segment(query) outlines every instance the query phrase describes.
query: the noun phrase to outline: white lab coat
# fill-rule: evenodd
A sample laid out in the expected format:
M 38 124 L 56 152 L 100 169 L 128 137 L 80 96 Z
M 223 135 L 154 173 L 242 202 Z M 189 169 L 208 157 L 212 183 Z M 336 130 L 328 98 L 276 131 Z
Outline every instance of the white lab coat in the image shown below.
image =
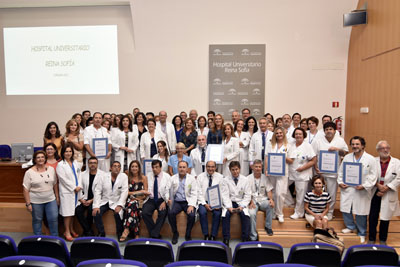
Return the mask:
M 189 206 L 194 206 L 197 210 L 198 192 L 198 186 L 196 178 L 192 175 L 188 174 L 186 174 L 185 189 L 185 196 Z M 172 204 L 170 205 L 173 205 L 174 199 L 179 187 L 180 177 L 179 179 L 179 174 L 174 174 L 170 179 L 169 190 L 170 196 L 169 196 L 171 201 L 172 199 Z
M 384 184 L 390 188 L 382 197 L 381 201 L 380 218 L 382 220 L 390 220 L 394 213 L 398 207 L 398 187 L 400 184 L 400 162 L 397 158 L 391 157 L 384 179 Z M 379 180 L 381 173 L 380 158 L 376 156 L 376 163 L 378 168 L 377 171 L 377 176 Z M 377 189 L 377 188 L 376 185 L 373 189 L 373 196 Z
M 156 129 L 160 131 L 166 135 L 166 140 L 167 146 L 169 151 L 174 152 L 176 151 L 176 144 L 177 142 L 175 133 L 175 129 L 172 123 L 168 122 L 166 122 L 166 133 L 163 132 L 162 129 L 160 122 L 157 122 L 156 125 Z
M 120 162 L 121 166 L 121 172 L 123 172 L 124 160 L 125 152 L 126 151 L 118 149 L 121 147 L 125 147 L 125 132 L 120 130 L 115 130 L 113 135 L 112 138 L 112 145 L 115 152 L 115 161 L 116 161 Z M 139 145 L 139 141 L 138 136 L 136 131 L 131 131 L 133 132 L 128 132 L 128 148 L 134 151 L 132 152 L 127 153 L 127 164 L 128 168 L 131 161 L 136 160 L 136 149 L 137 151 Z
M 207 191 L 209 183 L 209 177 L 207 172 L 204 172 L 197 176 L 198 188 L 199 186 L 198 191 L 199 191 L 198 196 L 198 204 L 205 205 L 208 200 Z M 212 186 L 219 185 L 220 189 L 221 202 L 223 201 L 222 196 L 223 189 L 224 183 L 224 178 L 220 173 L 216 172 L 214 172 L 212 176 Z
M 88 198 L 89 184 L 90 180 L 89 182 L 90 171 L 88 170 L 80 173 L 80 179 L 82 187 L 82 193 L 79 199 L 82 199 L 87 200 Z M 93 182 L 92 187 L 93 197 L 94 195 L 95 189 L 96 187 L 103 178 L 101 178 L 107 175 L 107 173 L 102 171 L 99 169 L 98 169 L 94 179 Z M 80 203 L 82 202 L 78 202 L 78 205 L 82 204 Z
M 118 206 L 124 208 L 128 195 L 128 176 L 124 173 L 119 173 L 115 181 L 114 185 L 112 187 L 111 174 L 110 172 L 105 175 L 100 179 L 95 189 L 94 194 L 93 209 L 98 208 L 108 203 L 110 209 L 114 210 Z M 122 219 L 123 209 L 121 209 L 120 215 Z
M 196 130 L 198 134 L 198 136 L 203 135 L 207 138 L 208 132 L 209 132 L 209 128 L 208 127 L 204 127 L 203 130 L 203 132 L 201 132 L 201 130 L 199 128 L 197 129 Z
M 309 131 L 311 130 L 307 130 L 306 132 L 307 134 L 307 138 L 306 136 L 305 141 L 312 145 L 316 141 L 321 138 L 324 138 L 325 136 L 326 135 L 322 132 L 321 134 L 321 132 L 317 130 L 316 134 L 314 135 Z
M 302 144 L 300 146 L 296 146 L 296 144 L 293 144 L 289 152 L 289 157 L 295 160 L 294 161 L 290 166 L 289 169 L 289 175 L 291 180 L 297 181 L 301 181 L 305 182 L 310 180 L 312 177 L 312 167 L 305 170 L 301 172 L 296 171 L 296 169 L 306 164 L 316 156 L 316 155 L 312 147 L 305 139 Z
M 196 148 L 191 151 L 190 156 L 192 163 L 192 168 L 191 173 L 193 176 L 197 176 L 201 174 L 203 171 L 203 163 L 204 165 L 204 171 L 206 170 L 205 168 L 207 160 L 207 147 L 204 147 L 205 151 L 205 155 L 204 164 L 201 160 L 202 151 L 200 147 L 198 145 Z
M 162 183 L 158 184 L 158 193 L 159 193 L 158 197 L 163 199 L 164 201 L 168 201 L 169 197 L 169 190 L 170 180 L 171 178 L 169 174 L 165 172 L 161 171 L 159 175 L 161 178 L 161 182 Z M 148 188 L 148 192 L 152 193 L 151 194 L 151 196 L 153 196 L 154 186 L 154 174 L 153 172 L 149 172 L 148 174 L 147 172 Z
M 107 138 L 108 140 L 108 145 L 112 144 L 111 136 L 110 135 L 105 127 L 101 127 L 97 129 L 92 125 L 89 126 L 84 129 L 84 145 L 88 144 L 93 151 L 93 139 L 96 138 Z M 110 158 L 107 159 L 103 158 L 98 158 L 98 168 L 106 172 L 110 171 Z M 90 156 L 88 152 L 86 152 L 86 158 L 87 160 L 91 157 Z
M 256 133 L 255 132 L 251 138 L 250 144 L 249 147 L 249 160 L 251 163 L 255 160 L 257 159 L 262 160 L 262 149 L 263 151 L 262 142 L 262 134 L 259 129 Z M 273 135 L 274 134 L 270 131 L 266 131 L 265 145 L 269 144 L 268 143 L 271 139 Z
M 240 140 L 238 141 L 243 143 L 243 147 L 241 148 L 239 148 L 239 160 L 241 167 L 241 171 L 240 173 L 245 176 L 247 176 L 249 173 L 249 146 L 251 138 L 248 132 L 244 132 L 242 131 L 240 135 L 236 132 L 235 131 L 235 136 Z
M 141 159 L 150 159 L 151 157 L 151 136 L 149 132 L 146 132 L 142 134 L 140 144 L 140 151 Z M 157 145 L 158 141 L 162 140 L 166 142 L 167 144 L 167 140 L 166 137 L 162 131 L 157 129 L 156 128 L 154 135 L 154 140 L 157 148 Z
M 62 160 L 57 165 L 56 171 L 59 181 L 59 185 L 60 205 L 59 212 L 63 217 L 74 216 L 75 214 L 75 209 L 78 205 L 79 201 L 75 202 L 75 197 L 76 193 L 74 191 L 77 186 L 81 187 L 82 185 L 80 178 L 80 170 L 76 161 L 73 161 L 73 163 L 77 177 L 78 185 L 76 183 L 75 177 L 71 167 L 66 161 Z M 83 191 L 79 191 L 78 195 L 77 200 L 81 198 L 80 197 Z
M 267 177 L 263 174 L 260 175 L 262 176 L 258 179 L 255 178 L 253 173 L 252 175 L 247 176 L 248 182 L 250 184 L 252 199 L 255 203 L 260 203 L 268 199 L 268 192 L 272 190 L 273 186 L 271 182 L 269 177 Z
M 223 195 L 223 204 L 222 217 L 225 217 L 228 208 L 232 208 L 232 202 L 236 202 L 240 207 L 243 207 L 243 211 L 246 216 L 249 216 L 248 206 L 250 202 L 251 198 L 251 188 L 249 183 L 247 177 L 243 176 L 244 175 L 239 175 L 237 185 L 235 185 L 234 181 L 231 175 L 224 177 L 224 189 L 222 193 Z
M 225 140 L 223 140 L 224 150 L 224 160 L 226 157 L 227 161 L 223 164 L 223 175 L 226 176 L 230 175 L 229 164 L 233 161 L 238 161 L 239 159 L 240 148 L 239 143 L 239 139 L 235 137 L 231 137 L 228 143 L 225 138 Z
M 340 211 L 343 212 L 349 213 L 352 208 L 352 213 L 358 215 L 369 215 L 371 199 L 372 199 L 372 190 L 377 180 L 378 175 L 377 170 L 376 161 L 374 157 L 364 151 L 362 156 L 359 162 L 362 163 L 362 186 L 365 188 L 362 190 L 357 190 L 354 186 L 350 186 L 345 189 L 341 188 L 340 207 Z M 356 162 L 354 159 L 354 153 L 350 153 L 345 156 L 340 166 L 339 170 L 338 181 L 338 185 L 343 184 L 343 162 Z

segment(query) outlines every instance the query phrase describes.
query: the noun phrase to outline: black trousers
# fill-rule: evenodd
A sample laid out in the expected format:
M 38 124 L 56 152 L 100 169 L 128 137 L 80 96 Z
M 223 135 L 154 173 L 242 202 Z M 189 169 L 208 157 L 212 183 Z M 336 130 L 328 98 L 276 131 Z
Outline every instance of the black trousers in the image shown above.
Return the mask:
M 167 204 L 165 209 L 161 211 L 159 210 L 159 206 L 165 201 L 161 198 L 162 199 L 158 199 L 157 203 L 152 199 L 148 199 L 148 201 L 143 205 L 142 212 L 142 216 L 143 220 L 145 223 L 148 231 L 151 238 L 159 238 L 161 229 L 165 221 L 167 214 L 167 208 L 168 208 Z M 154 222 L 153 218 L 153 214 L 156 209 L 158 210 L 158 216 L 156 222 Z
M 83 234 L 85 235 L 89 235 L 89 236 L 93 235 L 92 226 L 93 222 L 92 209 L 92 205 L 86 206 L 85 206 L 82 204 L 80 204 L 80 205 L 76 207 L 75 211 L 76 219 L 77 217 L 79 223 L 83 229 Z M 85 214 L 86 211 L 86 216 Z
M 375 194 L 372 199 L 369 217 L 369 240 L 371 241 L 375 241 L 376 239 L 377 231 L 377 227 L 379 216 L 381 205 L 381 197 Z M 379 229 L 379 240 L 382 241 L 386 241 L 387 239 L 389 224 L 390 221 L 382 220 L 380 220 Z
M 119 237 L 122 235 L 123 229 L 123 223 L 119 213 L 115 213 L 109 206 L 108 203 L 100 207 L 100 212 L 98 212 L 94 218 L 96 226 L 97 229 L 100 235 L 105 235 L 104 225 L 103 222 L 102 217 L 104 213 L 110 210 L 112 211 L 114 216 L 116 227 L 117 236 Z

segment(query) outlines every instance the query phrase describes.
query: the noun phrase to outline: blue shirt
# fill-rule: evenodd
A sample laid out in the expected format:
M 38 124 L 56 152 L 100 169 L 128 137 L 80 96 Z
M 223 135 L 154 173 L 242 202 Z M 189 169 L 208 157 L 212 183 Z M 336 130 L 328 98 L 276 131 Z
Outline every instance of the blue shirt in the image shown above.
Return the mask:
M 221 130 L 217 130 L 214 134 L 211 130 L 208 132 L 207 139 L 207 144 L 222 144 L 222 132 Z
M 178 172 L 178 164 L 179 162 L 177 154 L 175 154 L 170 157 L 168 161 L 168 166 L 171 166 L 173 169 L 173 174 L 177 174 Z M 188 168 L 192 168 L 192 162 L 189 156 L 183 155 L 183 156 L 182 160 L 188 163 Z
M 186 201 L 185 193 L 185 189 L 186 175 L 185 176 L 183 179 L 179 178 L 179 186 L 177 192 L 176 192 L 174 200 L 177 201 Z

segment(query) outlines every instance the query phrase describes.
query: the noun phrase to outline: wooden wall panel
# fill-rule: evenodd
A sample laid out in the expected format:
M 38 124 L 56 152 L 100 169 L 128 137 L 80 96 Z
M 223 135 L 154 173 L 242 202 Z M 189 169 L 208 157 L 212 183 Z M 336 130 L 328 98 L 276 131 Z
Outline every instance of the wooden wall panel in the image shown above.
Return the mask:
M 394 0 L 368 0 L 368 25 L 354 26 L 352 30 L 349 49 L 346 106 L 346 142 L 351 136 L 360 135 L 366 138 L 367 144 L 367 151 L 375 155 L 375 146 L 378 140 L 386 139 L 391 144 L 393 156 L 400 157 L 400 122 L 399 118 L 400 112 L 400 32 L 400 1 Z M 360 114 L 360 107 L 369 107 L 369 114 Z M 360 8 L 364 1 L 359 1 Z

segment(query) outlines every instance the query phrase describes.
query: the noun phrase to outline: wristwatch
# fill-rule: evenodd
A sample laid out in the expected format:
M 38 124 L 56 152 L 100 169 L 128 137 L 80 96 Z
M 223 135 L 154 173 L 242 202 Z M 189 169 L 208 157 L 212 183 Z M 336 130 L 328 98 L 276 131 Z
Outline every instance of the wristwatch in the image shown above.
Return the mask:
M 31 204 L 32 203 L 28 203 L 27 205 L 26 203 L 26 207 L 30 206 Z

